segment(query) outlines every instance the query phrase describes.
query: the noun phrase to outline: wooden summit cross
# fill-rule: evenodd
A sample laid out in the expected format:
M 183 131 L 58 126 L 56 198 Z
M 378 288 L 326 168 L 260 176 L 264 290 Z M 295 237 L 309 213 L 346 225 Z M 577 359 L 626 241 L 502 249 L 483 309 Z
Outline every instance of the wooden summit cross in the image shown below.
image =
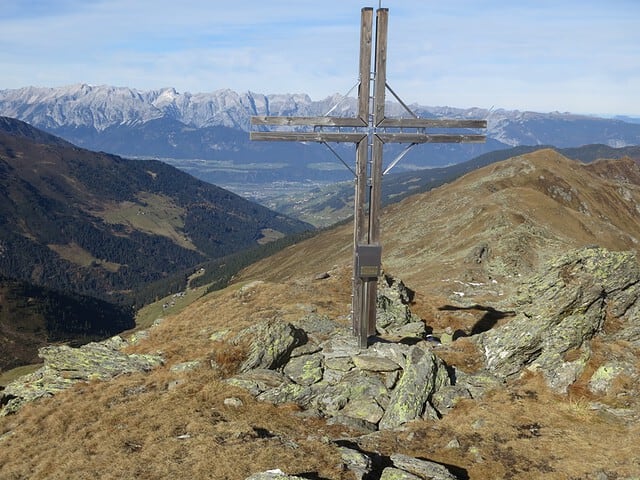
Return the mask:
M 425 132 L 425 128 L 486 128 L 486 120 L 421 119 L 416 116 L 386 83 L 388 8 L 377 8 L 374 69 L 372 73 L 372 37 L 373 7 L 362 8 L 359 71 L 358 116 L 352 118 L 328 116 L 310 117 L 283 117 L 253 116 L 250 123 L 257 126 L 306 127 L 307 131 L 250 131 L 250 140 L 316 142 L 322 143 L 337 142 L 355 143 L 356 147 L 355 189 L 352 318 L 353 334 L 357 337 L 360 348 L 367 348 L 368 337 L 376 333 L 376 306 L 377 284 L 381 266 L 380 222 L 382 176 L 394 166 L 412 146 L 422 143 L 483 143 L 486 136 L 471 134 L 430 134 Z M 389 118 L 385 116 L 385 94 L 387 89 L 414 118 Z M 411 144 L 383 171 L 382 166 L 383 148 L 384 143 L 406 143 Z M 365 207 L 367 193 L 369 194 L 367 211 Z

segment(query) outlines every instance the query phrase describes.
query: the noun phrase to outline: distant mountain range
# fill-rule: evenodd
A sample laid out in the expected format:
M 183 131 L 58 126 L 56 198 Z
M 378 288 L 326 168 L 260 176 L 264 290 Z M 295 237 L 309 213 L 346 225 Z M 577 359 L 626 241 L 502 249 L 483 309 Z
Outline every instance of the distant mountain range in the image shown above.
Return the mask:
M 286 144 L 265 142 L 250 142 L 247 133 L 252 115 L 323 115 L 337 105 L 331 115 L 350 116 L 355 114 L 356 98 L 335 95 L 315 102 L 306 94 L 267 95 L 249 92 L 242 93 L 226 90 L 198 94 L 180 93 L 171 88 L 144 92 L 124 87 L 78 85 L 57 88 L 25 88 L 0 91 L 0 115 L 14 117 L 85 148 L 131 157 L 189 160 L 197 159 L 201 162 L 171 163 L 210 183 L 291 181 L 312 180 L 344 180 L 350 178 L 350 173 L 321 145 Z M 488 119 L 487 143 L 478 145 L 428 145 L 415 149 L 396 167 L 396 171 L 453 165 L 491 151 L 522 145 L 550 145 L 563 148 L 597 143 L 617 147 L 640 144 L 640 124 L 628 119 L 602 118 L 558 112 L 542 113 L 471 108 L 465 109 L 412 105 L 413 112 L 424 118 Z M 399 116 L 407 114 L 399 104 L 389 103 L 390 115 Z M 351 161 L 351 147 L 339 146 L 337 152 Z M 398 151 L 389 145 L 389 158 Z

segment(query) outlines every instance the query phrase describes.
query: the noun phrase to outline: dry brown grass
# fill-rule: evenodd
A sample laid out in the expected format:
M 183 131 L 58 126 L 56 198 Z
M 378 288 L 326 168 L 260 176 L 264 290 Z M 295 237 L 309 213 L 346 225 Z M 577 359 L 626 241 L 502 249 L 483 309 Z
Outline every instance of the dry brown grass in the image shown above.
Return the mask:
M 212 345 L 213 353 L 210 357 L 210 362 L 218 372 L 222 378 L 227 378 L 238 372 L 240 366 L 245 359 L 246 359 L 249 345 L 245 343 L 235 344 L 230 342 L 216 341 Z
M 416 422 L 399 434 L 386 433 L 377 437 L 377 447 L 386 453 L 397 451 L 458 467 L 462 477 L 466 474 L 471 479 L 595 479 L 594 474 L 601 471 L 613 478 L 637 476 L 640 471 L 640 462 L 637 456 L 639 426 L 625 425 L 625 421 L 612 419 L 590 408 L 587 401 L 580 404 L 549 392 L 541 378 L 531 374 L 518 381 L 509 389 L 497 389 L 479 400 L 462 402 L 452 412 L 437 423 Z
M 0 455 L 0 478 L 59 479 L 91 478 L 112 479 L 204 478 L 241 479 L 257 471 L 286 466 L 295 473 L 314 472 L 325 478 L 343 478 L 336 446 L 307 437 L 338 434 L 317 420 L 293 418 L 290 410 L 257 403 L 243 391 L 232 389 L 220 383 L 210 371 L 202 370 L 178 378 L 162 369 L 150 375 L 131 375 L 107 384 L 89 384 L 25 408 L 19 415 L 8 419 L 12 434 L 4 439 Z M 245 403 L 241 408 L 224 406 L 224 399 L 235 395 Z M 182 382 L 169 388 L 176 379 Z
M 0 479 L 58 479 L 92 478 L 115 479 L 153 479 L 189 476 L 193 478 L 239 479 L 267 469 L 282 468 L 291 473 L 311 472 L 319 478 L 351 478 L 343 471 L 337 447 L 325 440 L 351 434 L 348 429 L 328 426 L 319 420 L 299 417 L 295 408 L 273 406 L 256 402 L 246 392 L 221 383 L 221 377 L 233 372 L 244 356 L 244 347 L 223 341 L 253 323 L 267 319 L 296 320 L 312 311 L 334 317 L 348 312 L 349 293 L 341 291 L 344 280 L 338 271 L 329 280 L 314 282 L 311 278 L 286 285 L 261 282 L 235 285 L 195 301 L 190 307 L 167 317 L 160 325 L 151 329 L 149 336 L 128 349 L 130 353 L 162 352 L 166 365 L 146 375 L 125 375 L 106 383 L 97 382 L 78 386 L 53 398 L 30 405 L 14 416 L 0 418 L 0 434 L 8 433 L 0 441 Z M 194 359 L 202 362 L 199 369 L 186 373 L 171 372 L 171 366 Z M 245 406 L 236 408 L 224 405 L 224 399 L 231 396 L 241 398 Z M 210 368 L 211 358 L 224 367 L 222 371 Z

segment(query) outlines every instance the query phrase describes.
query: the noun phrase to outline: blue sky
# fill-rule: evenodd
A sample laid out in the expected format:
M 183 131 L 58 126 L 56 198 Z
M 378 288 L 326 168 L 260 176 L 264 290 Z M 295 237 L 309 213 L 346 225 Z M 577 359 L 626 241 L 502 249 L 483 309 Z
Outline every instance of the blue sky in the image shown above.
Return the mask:
M 40 86 L 53 87 L 79 83 L 124 86 L 145 90 L 173 87 L 180 92 L 208 92 L 226 88 L 263 93 L 307 93 L 314 99 L 348 91 L 357 81 L 360 9 L 367 6 L 378 7 L 380 1 L 337 0 L 243 0 L 233 1 L 191 0 L 0 0 L 0 89 Z M 539 111 L 565 111 L 605 115 L 620 114 L 640 116 L 640 0 L 543 0 L 521 1 L 485 0 L 382 0 L 382 6 L 389 9 L 388 59 L 387 72 L 389 85 L 407 102 L 433 106 L 500 108 Z

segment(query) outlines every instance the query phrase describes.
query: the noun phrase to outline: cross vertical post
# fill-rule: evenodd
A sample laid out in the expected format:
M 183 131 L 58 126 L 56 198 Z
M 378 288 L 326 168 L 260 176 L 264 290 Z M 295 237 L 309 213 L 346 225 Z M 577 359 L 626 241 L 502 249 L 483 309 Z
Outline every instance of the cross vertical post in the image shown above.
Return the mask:
M 355 143 L 356 149 L 353 260 L 352 327 L 360 348 L 367 348 L 369 337 L 376 334 L 376 309 L 377 283 L 381 268 L 381 248 L 380 222 L 382 191 L 382 178 L 403 156 L 407 149 L 383 171 L 383 148 L 385 143 L 408 143 L 410 147 L 423 143 L 480 143 L 485 141 L 484 135 L 472 134 L 443 134 L 437 135 L 426 133 L 426 128 L 486 128 L 486 120 L 421 119 L 414 114 L 387 84 L 386 76 L 388 8 L 378 8 L 376 14 L 374 70 L 371 71 L 373 27 L 373 8 L 365 7 L 361 11 L 358 106 L 357 117 L 335 117 L 326 115 L 319 117 L 299 117 L 251 116 L 251 124 L 260 127 L 303 127 L 307 131 L 250 131 L 250 140 L 309 141 L 324 143 L 333 142 Z M 387 118 L 385 112 L 385 96 L 387 88 L 413 118 Z M 416 131 L 407 134 L 407 129 Z M 349 128 L 346 133 L 341 128 Z
M 371 304 L 368 300 L 367 282 L 357 274 L 359 261 L 359 255 L 358 245 L 368 243 L 368 222 L 366 222 L 366 205 L 368 190 L 367 179 L 369 156 L 369 146 L 371 135 L 367 134 L 356 146 L 356 168 L 354 214 L 353 269 L 352 308 L 351 306 L 352 327 L 353 333 L 359 340 L 360 347 L 367 347 L 366 343 L 369 333 L 368 319 L 370 315 Z M 362 8 L 361 13 L 361 36 L 360 40 L 358 108 L 358 116 L 365 126 L 370 125 L 371 93 L 371 56 L 373 8 Z

